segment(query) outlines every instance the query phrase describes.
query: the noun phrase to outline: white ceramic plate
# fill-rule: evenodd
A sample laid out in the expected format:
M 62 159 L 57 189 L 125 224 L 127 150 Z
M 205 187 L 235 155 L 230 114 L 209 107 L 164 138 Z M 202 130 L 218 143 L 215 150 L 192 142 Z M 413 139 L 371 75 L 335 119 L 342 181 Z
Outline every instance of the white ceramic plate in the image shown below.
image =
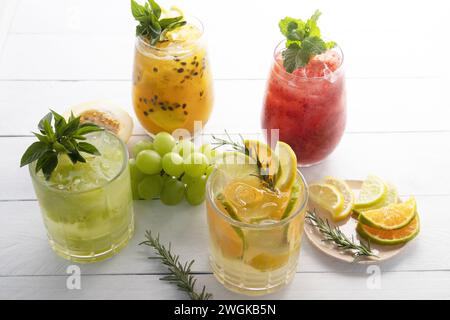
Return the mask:
M 324 237 L 318 230 L 316 227 L 305 221 L 304 229 L 308 238 L 315 247 L 327 255 L 343 261 L 353 263 L 353 262 L 365 264 L 376 263 L 389 259 L 400 253 L 406 244 L 392 245 L 383 245 L 371 244 L 372 250 L 377 254 L 379 258 L 373 257 L 362 257 L 355 261 L 353 256 L 349 253 L 338 249 L 334 244 L 325 242 L 323 241 Z M 345 220 L 336 223 L 332 221 L 330 214 L 322 210 L 310 200 L 308 204 L 308 210 L 312 211 L 315 210 L 316 214 L 323 219 L 328 219 L 330 225 L 339 227 L 341 230 L 347 237 L 352 238 L 358 243 L 362 241 L 363 243 L 367 244 L 366 240 L 360 237 L 356 231 L 357 220 L 355 217 L 351 216 Z M 357 180 L 346 180 L 347 183 L 352 189 L 357 199 L 363 181 Z

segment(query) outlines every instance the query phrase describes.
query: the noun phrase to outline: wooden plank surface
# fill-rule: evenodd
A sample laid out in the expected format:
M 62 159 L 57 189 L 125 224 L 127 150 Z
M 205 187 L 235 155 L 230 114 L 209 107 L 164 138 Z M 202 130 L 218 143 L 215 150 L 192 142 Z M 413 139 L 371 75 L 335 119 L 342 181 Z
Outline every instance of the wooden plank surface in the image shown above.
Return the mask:
M 336 273 L 309 273 L 297 274 L 292 283 L 280 292 L 260 297 L 248 297 L 230 292 L 223 288 L 212 275 L 197 275 L 199 285 L 206 285 L 208 289 L 213 295 L 215 299 L 302 299 L 306 300 L 321 299 L 396 299 L 450 299 L 450 272 L 391 272 L 381 273 L 380 282 L 380 287 L 374 286 L 367 272 L 348 274 Z M 66 286 L 67 276 L 31 277 L 0 277 L 0 287 L 7 290 L 0 290 L 0 299 L 123 299 L 187 299 L 184 294 L 175 290 L 172 286 L 159 280 L 159 275 L 97 275 L 81 277 L 81 290 L 68 290 Z
M 152 256 L 152 249 L 138 245 L 144 238 L 145 230 L 150 229 L 155 233 L 160 233 L 163 243 L 172 242 L 174 250 L 180 254 L 182 259 L 196 259 L 193 269 L 195 272 L 208 273 L 208 235 L 204 205 L 193 207 L 185 203 L 175 207 L 166 207 L 157 200 L 152 201 L 135 201 L 136 227 L 135 236 L 125 250 L 110 260 L 95 264 L 81 265 L 82 274 L 132 274 L 163 273 L 165 270 L 157 260 L 148 260 L 147 256 Z M 0 202 L 0 267 L 0 276 L 39 276 L 64 275 L 66 269 L 71 263 L 56 256 L 51 250 L 47 242 L 45 231 L 36 201 L 21 201 L 19 202 Z M 447 227 L 450 223 L 450 217 L 446 212 L 445 205 L 450 200 L 450 196 L 417 196 L 419 211 L 421 215 L 421 233 L 416 241 L 409 244 L 400 255 L 379 265 L 382 270 L 391 272 L 404 271 L 450 271 L 450 252 L 446 249 L 448 236 Z M 366 266 L 344 263 L 325 256 L 317 250 L 304 237 L 298 272 L 302 273 L 307 272 L 340 272 L 345 273 L 364 272 Z
M 348 101 L 348 123 L 346 133 L 337 150 L 322 164 L 302 170 L 309 182 L 325 175 L 361 179 L 371 172 L 393 181 L 403 196 L 413 195 L 417 197 L 423 229 L 418 239 L 408 245 L 401 255 L 381 265 L 381 289 L 369 289 L 367 267 L 339 262 L 320 254 L 304 239 L 298 270 L 294 282 L 280 293 L 263 297 L 270 299 L 364 299 L 450 298 L 450 254 L 445 245 L 450 241 L 448 206 L 450 199 L 450 143 L 450 99 L 448 94 L 450 67 L 445 56 L 450 44 L 446 39 L 450 24 L 450 11 L 446 2 L 436 0 L 360 2 L 356 0 L 341 2 L 323 0 L 312 2 L 277 1 L 276 7 L 270 1 L 226 1 L 179 0 L 161 1 L 163 5 L 177 4 L 202 20 L 205 26 L 215 83 L 215 109 L 206 129 L 206 133 L 219 133 L 226 129 L 254 136 L 260 132 L 259 116 L 274 46 L 281 39 L 277 26 L 278 20 L 286 15 L 305 17 L 319 7 L 323 13 L 320 23 L 323 33 L 340 44 L 345 54 Z M 137 246 L 147 228 L 161 233 L 163 241 L 171 241 L 183 259 L 196 258 L 194 269 L 200 281 L 219 299 L 242 299 L 247 297 L 227 292 L 211 275 L 207 260 L 207 233 L 204 208 L 187 206 L 165 207 L 157 201 L 136 201 L 135 206 L 137 221 L 136 234 L 127 248 L 113 259 L 97 264 L 81 266 L 83 289 L 79 291 L 66 289 L 66 268 L 70 263 L 54 255 L 47 243 L 45 232 L 27 170 L 18 168 L 20 156 L 32 139 L 30 133 L 39 118 L 51 107 L 62 112 L 67 106 L 90 100 L 108 100 L 116 102 L 132 113 L 130 98 L 130 84 L 134 37 L 134 24 L 129 13 L 129 1 L 91 0 L 7 0 L 0 3 L 0 148 L 2 155 L 0 166 L 0 298 L 50 299 L 61 298 L 81 299 L 92 298 L 180 299 L 186 297 L 171 286 L 157 279 L 167 271 L 156 261 L 147 259 L 151 249 Z M 132 143 L 143 136 L 143 129 L 136 124 Z M 252 23 L 257 17 L 257 27 Z

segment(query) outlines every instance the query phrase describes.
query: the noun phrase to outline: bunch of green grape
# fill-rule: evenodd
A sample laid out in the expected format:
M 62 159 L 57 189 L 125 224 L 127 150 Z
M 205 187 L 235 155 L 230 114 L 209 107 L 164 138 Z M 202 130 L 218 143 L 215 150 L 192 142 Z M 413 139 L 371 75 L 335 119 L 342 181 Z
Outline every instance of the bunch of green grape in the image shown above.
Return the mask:
M 192 205 L 199 205 L 205 200 L 206 182 L 208 177 L 214 167 L 214 160 L 216 153 L 209 144 L 204 144 L 197 150 L 191 141 L 187 140 L 176 141 L 173 136 L 166 132 L 161 132 L 157 134 L 152 142 L 148 140 L 142 140 L 136 143 L 132 148 L 132 152 L 135 158 L 129 160 L 133 197 L 135 199 L 150 199 L 159 197 L 162 202 L 167 205 L 175 205 L 181 202 L 185 198 Z

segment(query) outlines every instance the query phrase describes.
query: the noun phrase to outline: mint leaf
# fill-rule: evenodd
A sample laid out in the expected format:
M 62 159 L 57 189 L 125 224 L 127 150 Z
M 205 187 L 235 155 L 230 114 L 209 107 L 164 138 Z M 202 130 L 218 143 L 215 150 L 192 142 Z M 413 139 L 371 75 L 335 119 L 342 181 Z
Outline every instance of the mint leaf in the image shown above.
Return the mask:
M 297 43 L 291 43 L 287 49 L 282 52 L 283 61 L 283 65 L 287 72 L 291 73 L 297 69 L 306 66 L 312 57 L 316 55 L 324 52 L 327 50 L 326 45 L 324 41 L 318 37 L 307 37 L 302 41 L 300 45 Z
M 312 16 L 305 23 L 302 20 L 289 17 L 286 17 L 279 22 L 280 31 L 286 38 L 286 48 L 282 53 L 283 61 L 283 65 L 287 72 L 291 73 L 297 69 L 306 66 L 309 62 L 311 58 L 318 54 L 320 54 L 333 47 L 337 44 L 334 42 L 329 42 L 325 43 L 321 38 L 320 28 L 318 27 L 317 22 L 321 14 L 320 10 L 316 10 Z
M 280 30 L 283 35 L 287 37 L 288 37 L 289 33 L 296 29 L 303 29 L 305 24 L 302 20 L 289 17 L 285 17 L 284 19 L 280 20 L 279 25 Z
M 305 27 L 305 33 L 310 37 L 320 37 L 321 35 L 319 27 L 317 25 L 318 18 L 320 17 L 321 13 L 319 10 L 316 10 L 314 14 L 307 20 Z

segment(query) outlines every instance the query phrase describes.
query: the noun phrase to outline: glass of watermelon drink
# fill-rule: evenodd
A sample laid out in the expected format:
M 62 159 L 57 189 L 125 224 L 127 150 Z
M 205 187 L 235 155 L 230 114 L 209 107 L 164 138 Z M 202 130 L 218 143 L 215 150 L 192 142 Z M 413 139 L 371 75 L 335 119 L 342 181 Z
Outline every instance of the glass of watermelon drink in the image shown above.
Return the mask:
M 311 58 L 307 65 L 289 73 L 284 69 L 282 53 L 286 46 L 286 41 L 282 41 L 276 48 L 274 52 L 274 61 L 267 85 L 262 115 L 262 128 L 267 129 L 279 129 L 279 139 L 289 144 L 295 152 L 300 166 L 310 166 L 318 163 L 325 159 L 337 146 L 344 132 L 346 121 L 346 93 L 342 50 L 337 46 Z

